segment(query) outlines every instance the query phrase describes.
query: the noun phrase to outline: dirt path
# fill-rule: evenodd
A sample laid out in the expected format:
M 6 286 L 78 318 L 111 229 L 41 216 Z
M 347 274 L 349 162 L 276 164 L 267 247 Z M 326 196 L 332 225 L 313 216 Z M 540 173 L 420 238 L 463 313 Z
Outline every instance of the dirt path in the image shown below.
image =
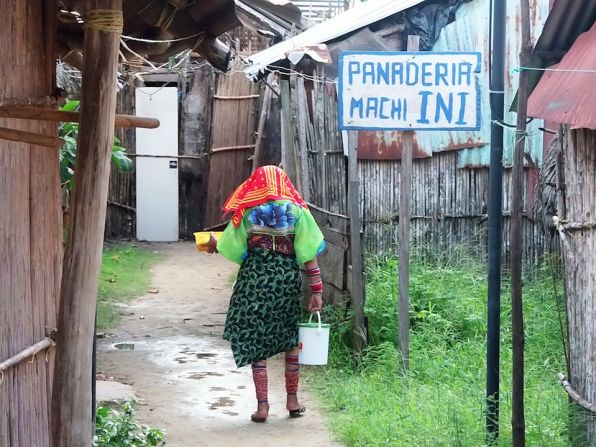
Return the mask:
M 199 254 L 192 243 L 154 244 L 151 248 L 163 254 L 165 259 L 152 269 L 152 287 L 160 291 L 155 294 L 149 293 L 124 308 L 125 315 L 119 326 L 111 331 L 113 336 L 98 340 L 98 370 L 131 384 L 136 395 L 140 400 L 139 417 L 142 422 L 167 430 L 169 447 L 248 447 L 252 446 L 317 447 L 338 446 L 330 438 L 322 418 L 307 393 L 301 392 L 301 399 L 308 408 L 307 415 L 299 419 L 289 419 L 285 410 L 285 393 L 283 377 L 283 358 L 277 358 L 269 361 L 270 394 L 271 412 L 266 424 L 250 423 L 249 416 L 256 406 L 250 368 L 236 368 L 227 343 L 221 338 L 235 267 L 220 256 Z

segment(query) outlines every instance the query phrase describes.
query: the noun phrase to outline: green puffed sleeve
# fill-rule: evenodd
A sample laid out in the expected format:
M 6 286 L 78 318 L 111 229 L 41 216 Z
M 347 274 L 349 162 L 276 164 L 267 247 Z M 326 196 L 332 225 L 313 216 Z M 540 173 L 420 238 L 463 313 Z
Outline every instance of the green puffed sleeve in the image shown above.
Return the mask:
M 247 255 L 247 249 L 248 245 L 246 228 L 243 219 L 237 229 L 231 222 L 230 222 L 220 239 L 218 240 L 217 247 L 218 252 L 231 261 L 241 265 Z
M 312 260 L 325 249 L 324 237 L 314 218 L 308 209 L 296 207 L 297 218 L 295 226 L 295 236 L 294 247 L 297 263 L 302 264 Z

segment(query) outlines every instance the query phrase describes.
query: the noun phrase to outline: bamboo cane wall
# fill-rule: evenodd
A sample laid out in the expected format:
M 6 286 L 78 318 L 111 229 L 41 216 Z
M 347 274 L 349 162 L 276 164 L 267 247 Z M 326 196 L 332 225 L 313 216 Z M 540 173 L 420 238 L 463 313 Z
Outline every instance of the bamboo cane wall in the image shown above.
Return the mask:
M 566 295 L 567 299 L 570 370 L 570 383 L 583 399 L 591 403 L 596 403 L 596 364 L 594 356 L 596 349 L 596 268 L 594 262 L 596 248 L 596 129 L 579 129 L 571 130 L 566 126 L 563 151 L 565 176 L 563 188 L 564 210 L 559 210 L 561 216 L 568 220 L 567 230 L 561 244 L 564 261 Z M 573 445 L 596 445 L 596 416 L 586 411 L 581 411 L 577 414 Z
M 112 164 L 109 187 L 105 234 L 106 238 L 112 238 L 116 237 L 127 238 L 136 237 L 136 218 L 134 209 L 136 205 L 136 158 L 132 156 L 133 168 L 130 172 L 121 171 Z M 134 115 L 135 94 L 133 86 L 127 85 L 117 93 L 117 106 L 116 113 Z M 115 135 L 129 154 L 135 154 L 136 150 L 135 128 L 116 128 Z
M 62 259 L 62 223 L 60 201 L 58 150 L 0 140 L 0 362 L 41 340 L 56 327 L 56 315 Z M 5 104 L 12 99 L 25 98 L 41 101 L 53 92 L 53 74 L 55 70 L 52 45 L 55 22 L 56 1 L 32 2 L 25 0 L 0 0 L 0 75 L 0 94 Z M 47 356 L 40 352 L 30 361 L 23 362 L 0 375 L 0 447 L 35 446 L 49 446 L 49 408 L 51 392 L 53 353 L 51 349 Z M 47 135 L 57 135 L 57 125 L 50 123 L 9 119 L 1 119 L 0 126 Z

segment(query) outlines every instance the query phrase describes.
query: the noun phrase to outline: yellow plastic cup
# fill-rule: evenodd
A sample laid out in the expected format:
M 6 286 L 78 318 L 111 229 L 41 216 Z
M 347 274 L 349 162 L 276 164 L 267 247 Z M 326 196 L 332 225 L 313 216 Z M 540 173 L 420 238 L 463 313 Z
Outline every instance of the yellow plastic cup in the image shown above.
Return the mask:
M 208 243 L 209 244 L 211 233 L 213 233 L 218 240 L 224 232 L 195 232 L 194 234 L 197 250 L 203 252 L 208 251 L 209 247 Z

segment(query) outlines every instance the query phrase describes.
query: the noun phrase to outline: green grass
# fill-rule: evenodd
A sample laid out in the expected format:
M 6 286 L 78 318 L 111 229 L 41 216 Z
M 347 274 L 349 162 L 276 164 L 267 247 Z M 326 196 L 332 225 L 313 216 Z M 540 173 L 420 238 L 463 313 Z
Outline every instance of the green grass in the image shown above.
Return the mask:
M 97 310 L 97 330 L 106 330 L 115 326 L 120 318 L 119 304 L 129 299 L 143 295 L 149 286 L 150 282 L 150 269 L 154 262 L 159 259 L 159 255 L 152 252 L 128 245 L 122 244 L 104 249 L 102 260 Z
M 485 444 L 486 304 L 487 289 L 485 267 L 468 260 L 451 266 L 413 261 L 411 269 L 411 300 L 410 371 L 405 377 L 398 369 L 398 355 L 396 347 L 397 262 L 390 258 L 376 258 L 368 262 L 366 314 L 368 318 L 371 345 L 359 364 L 355 366 L 344 341 L 349 331 L 349 321 L 338 311 L 327 311 L 327 319 L 334 322 L 330 351 L 330 364 L 325 371 L 311 371 L 308 378 L 326 408 L 332 430 L 337 438 L 348 446 L 480 446 Z M 564 446 L 569 444 L 566 424 L 568 415 L 566 395 L 557 382 L 556 373 L 566 371 L 552 281 L 547 271 L 541 271 L 526 280 L 524 291 L 526 346 L 526 372 L 525 407 L 527 446 Z M 501 385 L 501 433 L 498 446 L 511 446 L 511 354 L 510 293 L 504 289 L 502 296 Z

